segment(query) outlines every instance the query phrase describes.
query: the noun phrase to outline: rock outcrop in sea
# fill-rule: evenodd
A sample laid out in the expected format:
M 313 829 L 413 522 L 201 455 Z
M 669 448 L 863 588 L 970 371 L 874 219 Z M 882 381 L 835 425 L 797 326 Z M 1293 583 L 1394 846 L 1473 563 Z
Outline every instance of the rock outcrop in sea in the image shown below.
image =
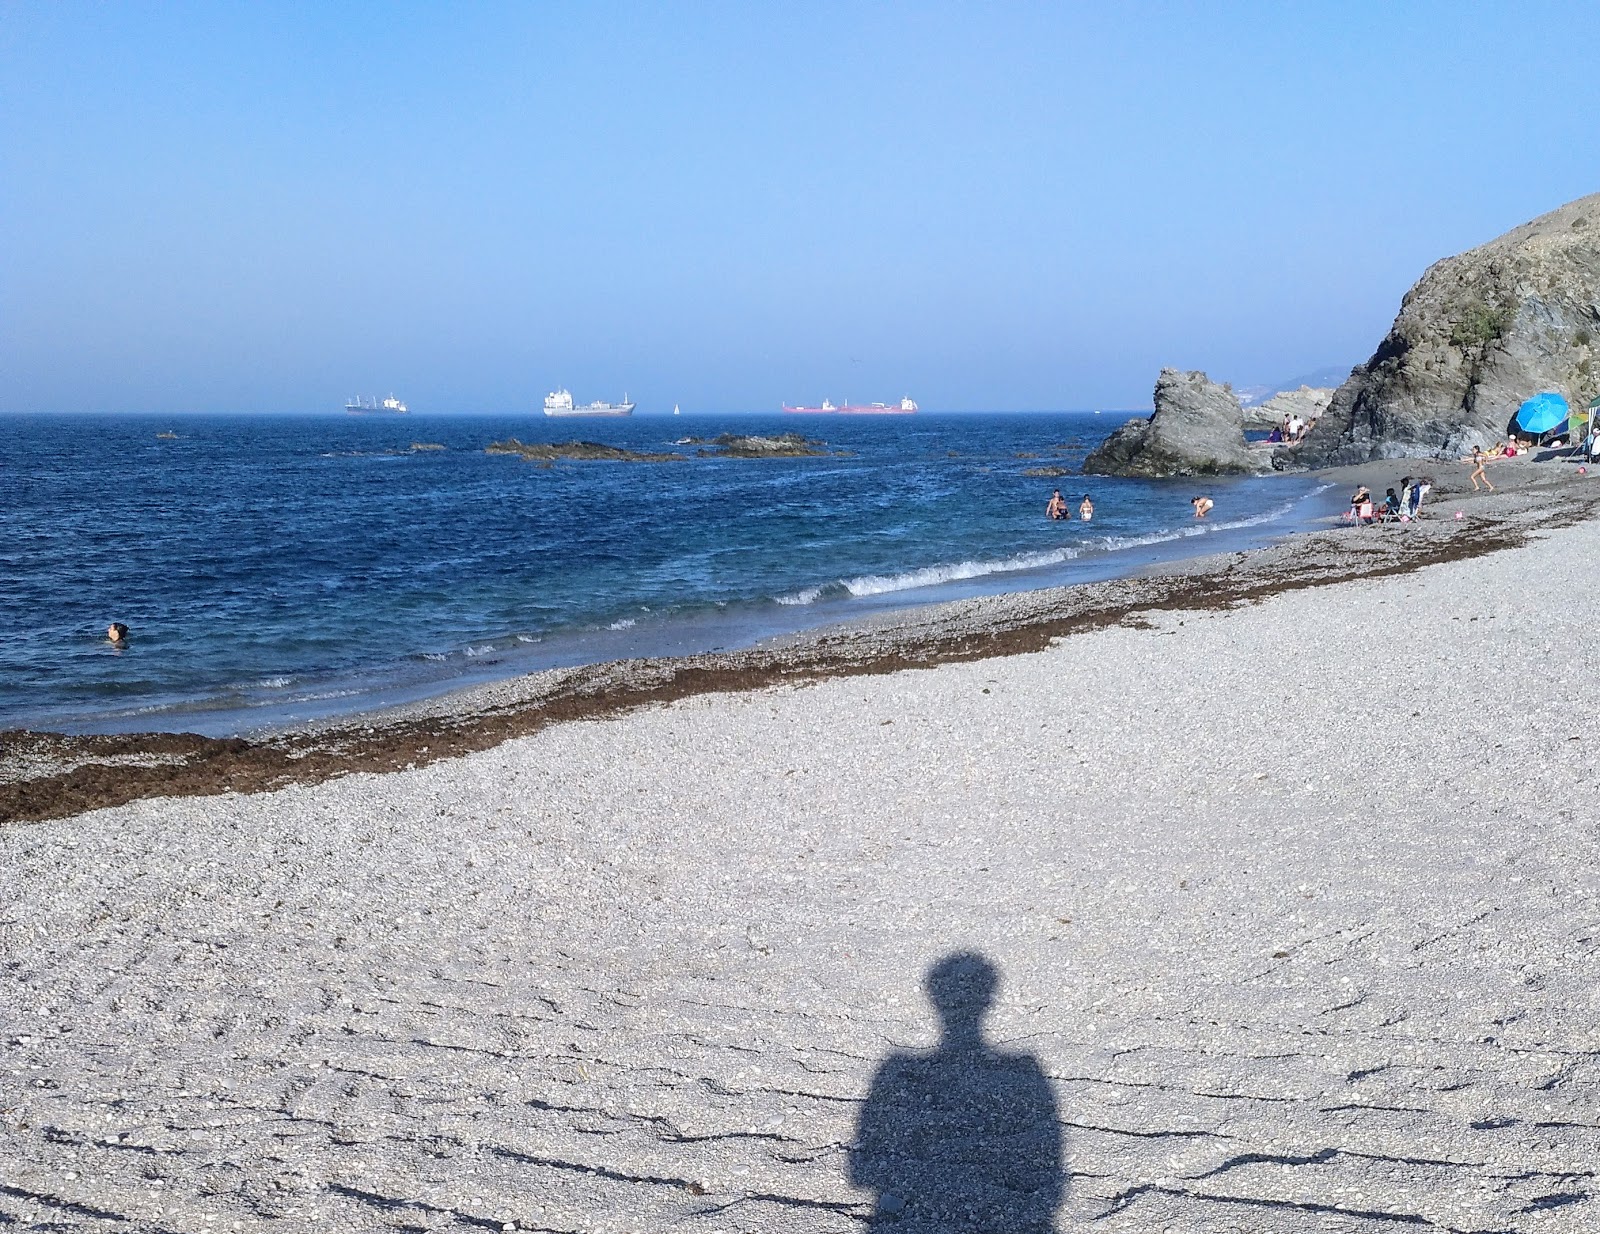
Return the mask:
M 1266 458 L 1252 452 L 1245 440 L 1243 410 L 1231 387 L 1211 381 L 1204 372 L 1163 368 L 1155 385 L 1154 412 L 1149 418 L 1127 421 L 1089 454 L 1082 465 L 1085 473 L 1140 477 L 1159 477 L 1248 473 L 1265 470 Z
M 1503 438 L 1516 411 L 1527 398 L 1544 391 L 1559 392 L 1575 407 L 1585 406 L 1600 390 L 1600 194 L 1589 194 L 1481 246 L 1433 264 L 1403 298 L 1399 314 L 1375 354 L 1339 387 L 1326 414 L 1292 459 L 1295 464 L 1341 464 L 1388 457 L 1459 454 Z

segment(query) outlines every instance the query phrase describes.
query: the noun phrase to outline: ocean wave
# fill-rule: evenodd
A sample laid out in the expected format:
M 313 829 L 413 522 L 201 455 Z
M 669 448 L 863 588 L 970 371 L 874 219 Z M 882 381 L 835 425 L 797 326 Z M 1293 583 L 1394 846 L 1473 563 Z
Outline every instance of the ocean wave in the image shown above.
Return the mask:
M 285 688 L 291 684 L 292 678 L 288 676 L 274 676 L 261 679 L 257 684 L 259 688 L 268 689 L 280 689 Z
M 623 618 L 609 624 L 606 628 L 613 631 L 619 631 L 633 628 L 637 623 L 635 619 L 629 618 Z
M 1081 548 L 1065 546 L 1059 549 L 990 560 L 973 560 L 930 566 L 895 574 L 862 575 L 805 588 L 776 598 L 776 602 L 783 605 L 808 605 L 823 599 L 871 596 L 926 587 L 999 573 L 1022 571 L 1061 564 L 1081 556 Z
M 807 587 L 776 597 L 776 603 L 787 606 L 808 605 L 826 599 L 873 596 L 940 585 L 994 574 L 1043 569 L 1080 558 L 1087 552 L 1112 552 L 1167 543 L 1180 539 L 1271 523 L 1288 516 L 1305 497 L 1282 503 L 1264 512 L 1239 519 L 1213 522 L 1200 520 L 1139 535 L 1103 535 L 1073 546 L 991 560 L 967 560 L 951 564 L 934 565 L 894 574 L 863 575 Z
M 469 646 L 464 649 L 464 654 L 469 657 L 476 658 L 491 654 L 497 649 L 491 644 L 486 644 L 479 647 L 475 647 Z
M 987 561 L 964 561 L 952 564 L 931 566 L 892 575 L 865 575 L 843 580 L 842 587 L 852 596 L 863 597 L 919 588 L 994 574 L 1034 569 L 1060 564 L 1081 556 L 1081 548 L 1063 547 L 1059 549 Z

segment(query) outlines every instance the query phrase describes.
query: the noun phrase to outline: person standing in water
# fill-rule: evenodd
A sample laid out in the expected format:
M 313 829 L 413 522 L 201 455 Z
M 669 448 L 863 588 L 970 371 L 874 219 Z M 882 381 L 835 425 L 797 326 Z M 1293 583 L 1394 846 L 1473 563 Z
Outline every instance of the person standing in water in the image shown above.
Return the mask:
M 1086 522 L 1092 520 L 1094 512 L 1094 507 L 1089 495 L 1085 493 L 1079 507 L 1079 515 L 1081 520 Z
M 1062 497 L 1059 490 L 1055 490 L 1047 505 L 1046 512 L 1048 518 L 1054 520 L 1070 520 L 1070 513 L 1068 505 Z
M 1194 508 L 1194 518 L 1199 519 L 1204 519 L 1214 507 L 1214 502 L 1207 496 L 1192 497 L 1191 503 Z

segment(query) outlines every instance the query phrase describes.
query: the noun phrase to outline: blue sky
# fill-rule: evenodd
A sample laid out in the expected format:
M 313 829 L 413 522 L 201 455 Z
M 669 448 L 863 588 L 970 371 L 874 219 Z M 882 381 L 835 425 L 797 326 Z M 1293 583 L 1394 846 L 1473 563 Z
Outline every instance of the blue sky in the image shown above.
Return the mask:
M 1600 91 L 1593 73 L 1600 4 L 1276 4 L 9 4 L 0 30 L 0 410 L 328 410 L 353 394 L 399 392 L 417 410 L 515 412 L 562 383 L 583 399 L 631 394 L 644 410 L 774 410 L 782 400 L 918 398 L 926 409 L 1124 408 L 1146 404 L 1159 366 L 1197 367 L 1244 385 L 1365 359 L 1425 265 L 1600 187 Z

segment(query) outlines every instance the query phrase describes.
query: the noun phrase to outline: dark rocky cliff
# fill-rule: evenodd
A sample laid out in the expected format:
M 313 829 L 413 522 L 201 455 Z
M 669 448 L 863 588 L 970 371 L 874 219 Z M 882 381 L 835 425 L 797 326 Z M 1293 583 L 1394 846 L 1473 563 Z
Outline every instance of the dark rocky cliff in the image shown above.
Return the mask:
M 1261 470 L 1265 460 L 1251 452 L 1244 439 L 1244 412 L 1230 387 L 1210 381 L 1203 371 L 1184 372 L 1166 367 L 1158 376 L 1154 399 L 1155 412 L 1149 419 L 1128 420 L 1088 455 L 1082 467 L 1085 473 L 1148 477 L 1245 473 Z
M 1600 384 L 1600 193 L 1570 203 L 1479 247 L 1433 264 L 1403 299 L 1397 319 L 1374 355 L 1339 387 L 1326 414 L 1292 459 L 1295 464 L 1328 465 L 1388 457 L 1462 453 L 1501 438 L 1522 401 L 1546 389 L 1562 393 L 1574 407 L 1586 406 Z

